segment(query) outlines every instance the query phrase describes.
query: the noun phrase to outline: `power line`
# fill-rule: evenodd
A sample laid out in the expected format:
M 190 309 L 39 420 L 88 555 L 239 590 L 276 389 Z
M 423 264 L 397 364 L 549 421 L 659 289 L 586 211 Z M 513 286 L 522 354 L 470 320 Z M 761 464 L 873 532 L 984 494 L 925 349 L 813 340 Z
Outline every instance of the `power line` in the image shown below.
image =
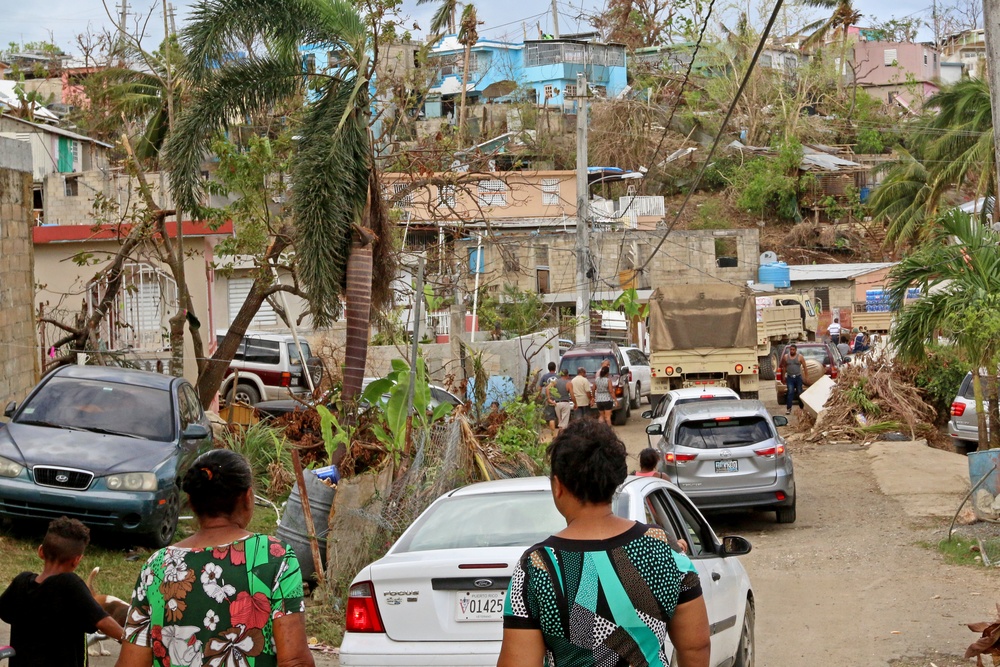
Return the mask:
M 697 188 L 713 157 L 728 123 L 745 88 L 749 81 L 760 55 L 764 48 L 768 37 L 780 11 L 782 0 L 776 0 L 775 6 L 762 34 L 739 87 L 721 124 L 708 154 L 694 181 L 690 185 L 687 193 L 673 220 L 659 242 L 644 263 L 635 270 L 641 273 L 660 249 L 670 233 L 679 220 L 681 215 Z

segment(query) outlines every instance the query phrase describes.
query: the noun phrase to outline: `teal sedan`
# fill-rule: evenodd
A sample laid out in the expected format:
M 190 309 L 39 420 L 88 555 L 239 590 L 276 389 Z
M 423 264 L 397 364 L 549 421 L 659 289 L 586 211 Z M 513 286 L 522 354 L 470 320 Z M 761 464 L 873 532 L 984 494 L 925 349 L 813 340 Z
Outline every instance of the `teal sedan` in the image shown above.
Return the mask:
M 196 457 L 212 445 L 210 424 L 193 387 L 186 380 L 155 373 L 104 366 L 64 366 L 50 373 L 35 387 L 21 406 L 11 402 L 3 413 L 11 422 L 0 425 L 0 516 L 15 520 L 49 520 L 62 516 L 75 518 L 95 529 L 131 535 L 157 548 L 172 542 L 181 506 L 180 479 Z

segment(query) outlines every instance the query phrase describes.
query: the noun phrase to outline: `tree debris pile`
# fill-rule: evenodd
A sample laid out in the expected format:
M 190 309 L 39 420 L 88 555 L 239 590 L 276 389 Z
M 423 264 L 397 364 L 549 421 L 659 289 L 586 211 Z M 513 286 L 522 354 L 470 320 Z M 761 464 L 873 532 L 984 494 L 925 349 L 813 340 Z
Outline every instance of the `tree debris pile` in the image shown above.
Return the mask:
M 836 440 L 872 440 L 883 434 L 899 431 L 913 439 L 934 437 L 935 410 L 926 400 L 921 390 L 914 385 L 912 373 L 882 356 L 876 356 L 841 368 L 839 377 L 808 439 L 813 442 Z

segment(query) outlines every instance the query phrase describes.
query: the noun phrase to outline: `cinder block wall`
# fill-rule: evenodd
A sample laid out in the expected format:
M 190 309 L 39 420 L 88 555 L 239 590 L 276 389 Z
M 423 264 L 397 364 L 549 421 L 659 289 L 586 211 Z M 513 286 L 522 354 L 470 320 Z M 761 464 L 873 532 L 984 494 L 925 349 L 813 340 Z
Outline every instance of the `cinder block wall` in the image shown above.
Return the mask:
M 32 160 L 30 144 L 0 137 L 0 407 L 12 400 L 21 401 L 36 381 L 36 344 L 33 307 L 34 293 L 32 227 Z

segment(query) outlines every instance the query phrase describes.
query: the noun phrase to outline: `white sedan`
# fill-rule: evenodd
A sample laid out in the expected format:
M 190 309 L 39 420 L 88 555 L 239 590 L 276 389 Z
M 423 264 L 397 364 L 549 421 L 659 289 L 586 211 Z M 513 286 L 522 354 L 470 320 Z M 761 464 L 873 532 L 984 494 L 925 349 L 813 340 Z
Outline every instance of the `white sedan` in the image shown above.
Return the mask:
M 652 434 L 650 428 L 659 424 L 661 433 L 674 408 L 680 405 L 703 401 L 722 400 L 740 400 L 740 395 L 732 389 L 721 387 L 690 387 L 668 391 L 651 409 L 642 413 L 642 417 L 651 420 L 647 427 L 647 436 L 650 446 L 655 448 L 661 436 Z
M 553 504 L 548 477 L 509 479 L 475 484 L 445 494 L 424 511 L 382 558 L 363 569 L 351 582 L 346 617 L 346 630 L 340 653 L 341 666 L 495 666 L 501 645 L 503 602 L 513 569 L 525 549 L 564 528 L 566 523 Z M 754 596 L 747 574 L 737 556 L 750 552 L 750 542 L 735 536 L 719 539 L 697 509 L 675 485 L 657 478 L 628 477 L 616 494 L 613 505 L 616 515 L 660 526 L 676 538 L 687 540 L 689 554 L 699 573 L 711 624 L 711 666 L 753 667 L 754 662 Z

